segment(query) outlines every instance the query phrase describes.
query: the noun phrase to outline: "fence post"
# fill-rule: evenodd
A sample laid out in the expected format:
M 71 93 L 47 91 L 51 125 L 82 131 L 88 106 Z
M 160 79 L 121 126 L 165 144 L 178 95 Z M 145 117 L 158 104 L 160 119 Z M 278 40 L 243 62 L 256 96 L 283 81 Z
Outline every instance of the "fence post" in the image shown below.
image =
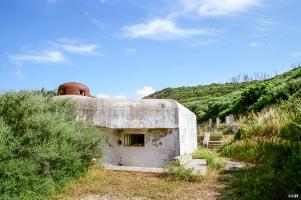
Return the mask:
M 212 128 L 212 118 L 210 118 L 209 121 L 209 130 L 213 129 Z
M 229 115 L 230 121 L 230 125 L 233 125 L 234 123 L 234 115 L 232 114 Z
M 208 148 L 208 146 L 210 139 L 210 132 L 205 132 L 204 138 L 203 141 L 203 146 L 206 148 Z
M 230 117 L 228 116 L 226 116 L 225 120 L 228 127 L 230 124 Z
M 218 116 L 216 119 L 216 128 L 219 129 L 220 125 L 220 120 Z

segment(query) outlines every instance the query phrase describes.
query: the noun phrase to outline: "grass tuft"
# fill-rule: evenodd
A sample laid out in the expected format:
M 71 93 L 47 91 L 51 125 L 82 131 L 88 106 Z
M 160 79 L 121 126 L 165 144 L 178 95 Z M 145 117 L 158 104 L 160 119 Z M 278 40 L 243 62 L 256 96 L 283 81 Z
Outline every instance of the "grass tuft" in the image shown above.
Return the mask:
M 193 156 L 194 159 L 206 159 L 208 167 L 212 169 L 219 170 L 223 169 L 226 165 L 227 163 L 227 159 L 220 157 L 218 153 L 211 151 L 207 149 L 201 148 L 200 148 L 194 152 L 192 156 Z

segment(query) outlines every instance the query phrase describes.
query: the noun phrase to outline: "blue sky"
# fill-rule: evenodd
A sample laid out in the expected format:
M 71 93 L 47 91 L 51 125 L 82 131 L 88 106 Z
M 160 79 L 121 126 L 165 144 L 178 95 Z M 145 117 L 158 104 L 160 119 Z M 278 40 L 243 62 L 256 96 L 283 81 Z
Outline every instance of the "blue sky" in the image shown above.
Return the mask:
M 55 89 L 63 82 L 75 81 L 84 83 L 89 87 L 93 95 L 98 95 L 104 97 L 123 97 L 136 98 L 167 87 L 187 86 L 227 82 L 229 78 L 239 74 L 251 74 L 255 72 L 273 74 L 283 72 L 290 69 L 292 64 L 298 64 L 301 60 L 301 1 L 297 0 L 13 0 L 1 0 L 0 5 L 0 23 L 1 27 L 0 36 L 0 91 L 27 89 L 39 89 L 43 87 L 50 89 Z

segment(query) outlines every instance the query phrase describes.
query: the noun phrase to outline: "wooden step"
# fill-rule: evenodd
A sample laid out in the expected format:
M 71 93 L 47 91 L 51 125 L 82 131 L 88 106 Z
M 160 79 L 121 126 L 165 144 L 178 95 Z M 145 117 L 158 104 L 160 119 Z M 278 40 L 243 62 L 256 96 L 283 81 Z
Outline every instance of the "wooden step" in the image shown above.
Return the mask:
M 221 141 L 209 141 L 208 145 L 212 144 L 215 145 L 220 145 L 221 143 Z
M 215 141 L 222 140 L 222 137 L 210 137 L 210 141 L 214 141 L 213 140 Z

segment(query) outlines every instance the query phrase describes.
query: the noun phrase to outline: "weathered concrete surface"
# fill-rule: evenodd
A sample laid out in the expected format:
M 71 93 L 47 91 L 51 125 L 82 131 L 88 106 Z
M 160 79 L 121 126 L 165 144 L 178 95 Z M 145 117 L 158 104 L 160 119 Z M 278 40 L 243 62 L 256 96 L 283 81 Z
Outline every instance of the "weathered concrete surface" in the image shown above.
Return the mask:
M 59 96 L 54 99 L 62 99 L 67 98 L 77 102 L 77 120 L 90 121 L 96 126 L 104 129 L 106 139 L 106 143 L 104 147 L 104 151 L 103 162 L 119 165 L 143 167 L 161 167 L 171 161 L 174 157 L 191 153 L 197 149 L 197 135 L 196 116 L 185 107 L 173 100 L 155 99 L 127 100 L 90 98 L 91 97 L 75 96 L 72 95 L 68 96 Z M 125 145 L 125 134 L 144 134 L 144 146 L 129 146 Z
M 185 107 L 178 103 L 177 102 L 178 107 L 179 123 L 179 131 L 180 155 L 190 154 L 197 149 L 197 130 L 196 115 L 190 111 Z
M 188 168 L 193 169 L 193 170 L 195 174 L 205 176 L 207 172 L 207 164 L 205 159 L 192 159 L 192 160 L 184 165 L 184 167 Z
M 111 128 L 179 128 L 178 110 L 178 106 L 177 102 L 173 100 L 149 99 L 132 100 L 116 99 L 107 99 L 93 98 L 80 96 L 71 95 L 61 96 L 55 97 L 56 99 L 69 98 L 78 103 L 78 120 L 86 120 L 91 121 L 97 126 Z
M 161 167 L 170 162 L 175 156 L 179 155 L 179 148 L 178 129 L 115 129 L 104 129 L 105 138 L 106 142 L 105 143 L 103 156 L 102 161 L 105 163 L 110 163 L 116 165 L 132 166 L 147 167 Z M 145 134 L 145 146 L 124 146 L 124 134 Z

